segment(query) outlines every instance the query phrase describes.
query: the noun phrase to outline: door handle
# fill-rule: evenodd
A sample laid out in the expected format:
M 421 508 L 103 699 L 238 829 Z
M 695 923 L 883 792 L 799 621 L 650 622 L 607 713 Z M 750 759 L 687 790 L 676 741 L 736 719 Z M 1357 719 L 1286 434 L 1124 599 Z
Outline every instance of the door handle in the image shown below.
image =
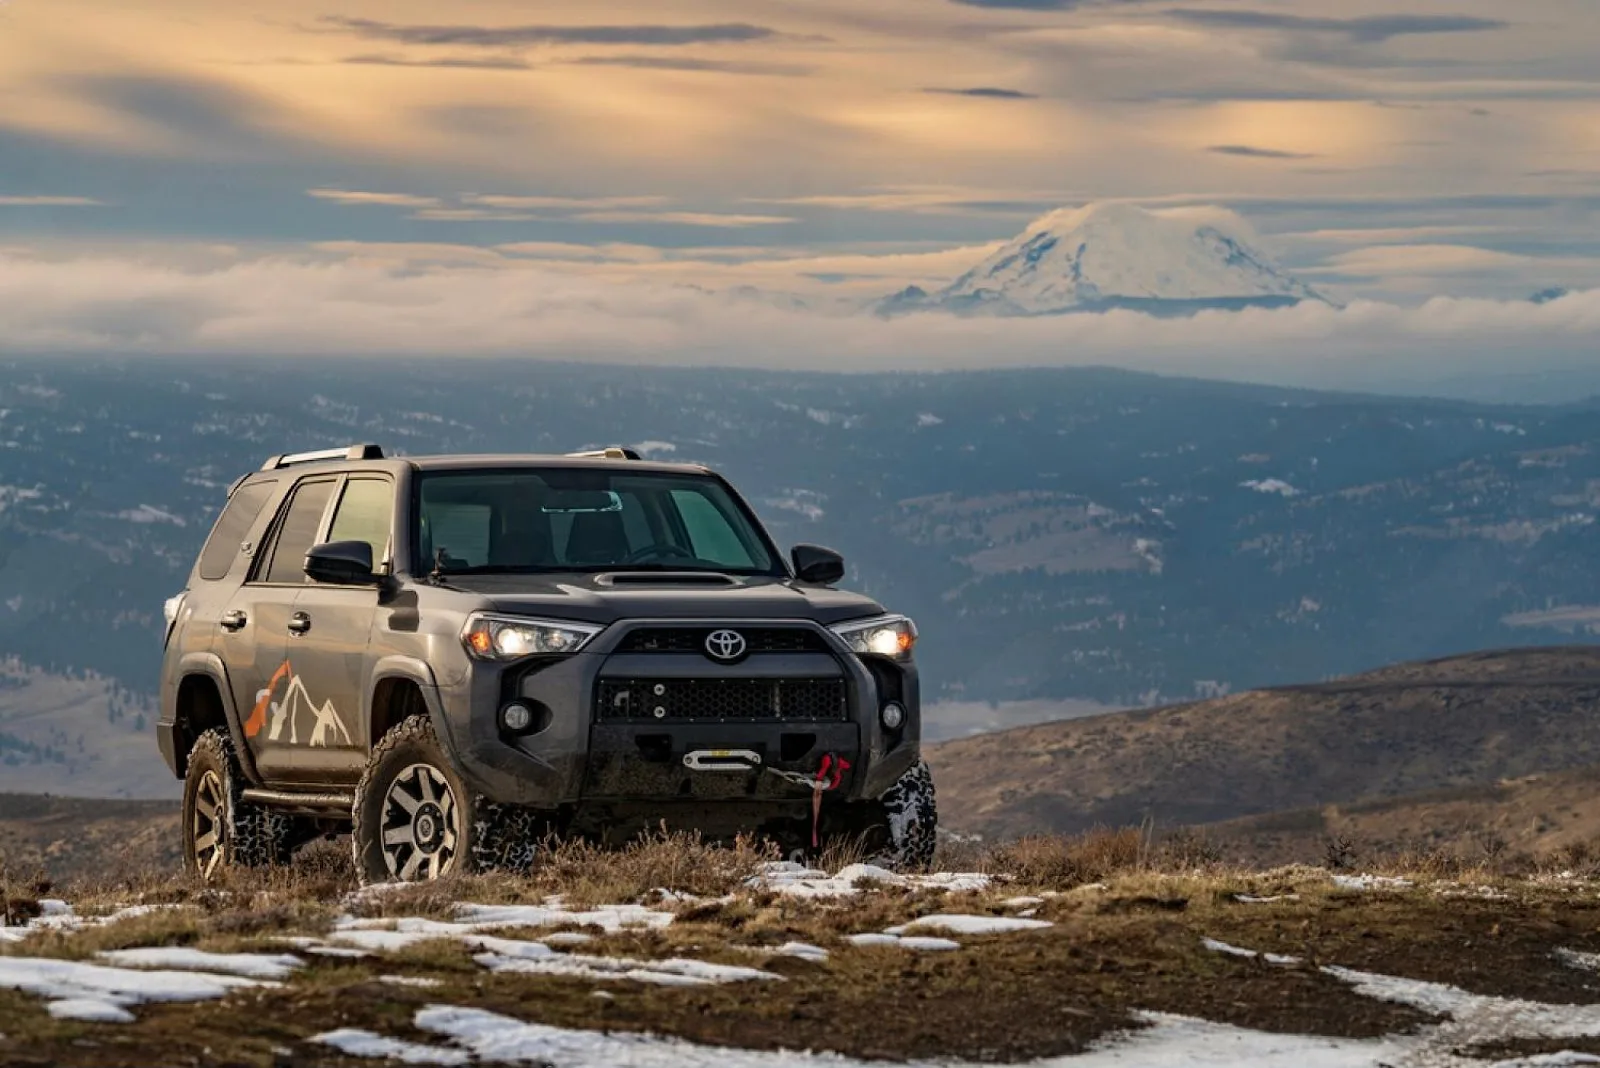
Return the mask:
M 230 610 L 220 615 L 219 622 L 222 628 L 231 632 L 236 632 L 242 629 L 247 623 L 247 614 L 240 610 Z
M 291 615 L 286 628 L 292 633 L 302 635 L 308 632 L 311 628 L 312 621 L 310 616 L 303 612 L 296 612 Z

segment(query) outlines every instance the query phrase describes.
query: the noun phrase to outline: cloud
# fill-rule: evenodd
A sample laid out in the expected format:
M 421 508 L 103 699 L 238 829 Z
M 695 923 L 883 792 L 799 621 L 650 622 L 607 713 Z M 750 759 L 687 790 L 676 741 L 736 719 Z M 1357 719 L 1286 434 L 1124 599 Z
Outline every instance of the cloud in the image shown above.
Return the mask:
M 859 315 L 828 315 L 779 307 L 763 299 L 678 286 L 607 281 L 574 270 L 508 261 L 511 265 L 386 263 L 367 255 L 345 259 L 271 254 L 212 269 L 165 267 L 134 256 L 46 260 L 0 254 L 0 354 L 417 355 L 601 361 L 620 364 L 697 365 L 848 371 L 1090 365 L 1280 383 L 1366 388 L 1504 371 L 1512 351 L 1519 371 L 1592 366 L 1600 339 L 1600 289 L 1541 305 L 1520 301 L 1434 299 L 1416 308 L 1359 300 L 1342 309 L 1312 303 L 1276 310 L 1203 313 L 1191 319 L 1165 320 L 1130 312 L 1023 319 L 963 319 L 928 313 L 889 320 Z
M 12 206 L 27 207 L 84 207 L 105 206 L 103 201 L 88 197 L 55 195 L 0 195 L 0 207 Z
M 1315 154 L 1301 153 L 1269 149 L 1245 145 L 1215 145 L 1207 147 L 1206 151 L 1215 154 L 1249 158 L 1283 160 L 1302 160 L 1315 158 Z
M 778 36 L 774 29 L 745 23 L 725 23 L 690 25 L 561 25 L 543 24 L 506 26 L 452 25 L 411 25 L 340 16 L 325 16 L 320 20 L 324 25 L 372 39 L 419 46 L 449 45 L 481 47 L 512 47 L 551 44 L 638 45 L 675 46 L 710 43 L 748 42 Z
M 423 221 L 467 222 L 484 221 L 499 222 L 512 221 L 536 221 L 542 217 L 529 213 L 478 208 L 460 208 L 428 207 L 411 214 L 410 218 Z
M 413 208 L 429 208 L 441 204 L 440 198 L 412 194 L 326 189 L 307 189 L 307 195 L 314 198 L 349 205 L 368 205 Z
M 967 88 L 954 88 L 934 87 L 924 88 L 922 92 L 932 94 L 942 94 L 994 99 L 1025 100 L 1039 99 L 1037 94 L 1006 88 L 980 86 Z
M 1172 9 L 1165 12 L 1169 17 L 1194 24 L 1213 27 L 1335 33 L 1361 43 L 1380 43 L 1399 36 L 1488 31 L 1507 28 L 1510 24 L 1502 20 L 1460 15 L 1389 15 L 1348 18 L 1313 17 L 1247 10 Z
M 797 77 L 811 74 L 815 68 L 793 64 L 727 61 L 698 58 L 639 55 L 619 55 L 615 56 L 585 56 L 570 61 L 573 65 L 590 66 L 608 66 L 652 70 L 719 73 L 761 76 Z
M 966 6 L 990 9 L 1048 11 L 1068 11 L 1085 7 L 1148 2 L 1148 0 L 954 0 L 954 2 Z
M 589 198 L 540 195 L 470 194 L 461 198 L 465 203 L 503 209 L 587 209 L 648 207 L 667 203 L 668 198 L 654 195 L 640 196 L 606 196 Z
M 339 62 L 348 65 L 362 65 L 416 68 L 524 71 L 534 69 L 533 63 L 514 57 L 442 57 L 427 59 L 416 59 L 380 54 L 344 56 Z
M 782 225 L 796 223 L 797 219 L 786 216 L 676 211 L 598 210 L 581 212 L 573 217 L 581 221 L 605 223 L 650 223 L 693 226 L 738 228 L 768 225 Z

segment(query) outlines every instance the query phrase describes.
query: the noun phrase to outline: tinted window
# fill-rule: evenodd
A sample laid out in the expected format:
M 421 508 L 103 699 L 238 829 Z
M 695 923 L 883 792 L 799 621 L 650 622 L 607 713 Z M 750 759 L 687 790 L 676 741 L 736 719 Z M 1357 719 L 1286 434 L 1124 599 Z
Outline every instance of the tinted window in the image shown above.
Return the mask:
M 211 581 L 220 580 L 226 576 L 239 552 L 246 536 L 277 484 L 271 481 L 263 481 L 240 486 L 230 498 L 217 521 L 200 557 L 198 571 L 200 578 Z
M 616 570 L 630 567 L 782 574 L 757 526 L 718 479 L 702 476 L 565 468 L 426 473 L 420 480 L 414 569 L 431 571 L 438 553 L 444 571 L 482 569 L 511 571 Z
M 304 557 L 315 542 L 322 517 L 335 484 L 331 479 L 317 482 L 303 483 L 295 489 L 277 533 L 267 567 L 265 581 L 276 584 L 299 584 L 309 581 L 304 572 Z
M 674 490 L 672 496 L 690 543 L 688 547 L 698 559 L 710 561 L 733 569 L 745 569 L 755 566 L 749 550 L 740 540 L 734 519 L 721 510 L 717 501 L 704 494 L 682 490 Z
M 383 559 L 389 541 L 393 504 L 393 484 L 385 479 L 351 479 L 347 483 L 339 502 L 328 541 L 361 541 L 371 546 L 374 566 Z

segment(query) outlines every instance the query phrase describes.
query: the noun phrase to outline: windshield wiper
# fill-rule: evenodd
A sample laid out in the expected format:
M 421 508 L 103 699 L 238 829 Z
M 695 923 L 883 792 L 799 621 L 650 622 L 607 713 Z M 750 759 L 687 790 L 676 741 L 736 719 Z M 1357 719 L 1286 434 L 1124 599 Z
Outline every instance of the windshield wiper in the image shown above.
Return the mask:
M 549 574 L 571 569 L 558 566 L 530 565 L 508 565 L 486 564 L 460 567 L 441 568 L 436 566 L 432 576 L 446 576 L 505 574 Z

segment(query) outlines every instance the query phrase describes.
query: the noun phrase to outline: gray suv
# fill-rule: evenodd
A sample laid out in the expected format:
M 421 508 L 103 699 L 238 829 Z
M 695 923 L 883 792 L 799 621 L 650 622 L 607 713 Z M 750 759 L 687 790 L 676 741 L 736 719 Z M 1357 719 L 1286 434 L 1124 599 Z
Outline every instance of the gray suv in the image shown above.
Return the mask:
M 845 571 L 839 554 L 802 544 L 785 560 L 746 503 L 722 477 L 701 466 L 647 462 L 626 448 L 562 456 L 387 457 L 374 445 L 329 451 L 276 457 L 235 484 L 182 593 L 168 601 L 159 742 L 166 763 L 184 782 L 185 862 L 207 879 L 224 866 L 282 864 L 303 841 L 351 828 L 357 869 L 365 881 L 433 879 L 453 870 L 525 869 L 549 834 L 618 841 L 664 824 L 721 839 L 748 832 L 778 841 L 793 856 L 847 836 L 880 865 L 924 869 L 934 853 L 936 814 L 931 776 L 921 758 L 915 624 L 863 596 L 832 588 Z

